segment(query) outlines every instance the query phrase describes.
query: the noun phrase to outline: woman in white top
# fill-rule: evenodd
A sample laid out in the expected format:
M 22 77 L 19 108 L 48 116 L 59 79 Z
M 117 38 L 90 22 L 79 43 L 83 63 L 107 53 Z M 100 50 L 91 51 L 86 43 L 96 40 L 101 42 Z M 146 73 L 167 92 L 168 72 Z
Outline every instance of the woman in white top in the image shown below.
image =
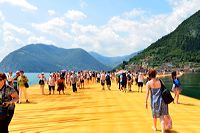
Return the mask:
M 54 78 L 52 73 L 51 73 L 48 79 L 47 84 L 48 82 L 49 91 L 49 95 L 51 95 L 51 89 L 53 92 L 54 95 L 55 87 L 55 78 Z
M 138 93 L 140 88 L 141 91 L 142 93 L 143 83 L 144 79 L 144 75 L 141 73 L 139 73 L 138 80 Z
M 101 76 L 101 80 L 102 90 L 104 90 L 105 83 L 105 79 L 106 79 L 104 71 L 102 71 Z
M 46 76 L 45 78 L 43 71 L 42 73 L 38 75 L 40 88 L 42 95 L 46 94 L 44 92 L 44 88 L 46 80 Z
M 8 84 L 11 86 L 13 86 L 13 81 L 12 72 L 9 72 L 8 76 L 7 77 Z

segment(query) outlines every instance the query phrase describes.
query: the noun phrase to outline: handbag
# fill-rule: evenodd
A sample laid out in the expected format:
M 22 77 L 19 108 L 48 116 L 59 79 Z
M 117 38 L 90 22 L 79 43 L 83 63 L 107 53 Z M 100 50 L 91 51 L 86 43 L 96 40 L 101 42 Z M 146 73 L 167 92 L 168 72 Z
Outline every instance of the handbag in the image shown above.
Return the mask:
M 170 104 L 173 100 L 174 102 L 174 99 L 171 94 L 170 92 L 165 86 L 161 80 L 160 79 L 161 85 L 161 94 L 165 104 Z
M 0 120 L 5 120 L 7 118 L 8 114 L 8 108 L 7 107 L 3 107 L 3 105 L 0 105 Z
M 39 80 L 39 85 L 44 85 L 44 80 Z
M 24 84 L 25 88 L 29 88 L 29 85 L 26 81 Z

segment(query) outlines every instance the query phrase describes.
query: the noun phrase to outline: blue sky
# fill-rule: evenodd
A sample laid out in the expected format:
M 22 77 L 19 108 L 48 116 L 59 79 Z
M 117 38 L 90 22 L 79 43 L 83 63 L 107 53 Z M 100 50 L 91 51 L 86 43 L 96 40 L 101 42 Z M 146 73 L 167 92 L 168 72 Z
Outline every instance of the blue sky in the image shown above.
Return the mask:
M 0 0 L 0 48 L 4 51 L 0 53 L 0 61 L 9 53 L 28 44 L 35 43 L 39 43 L 52 44 L 59 47 L 66 48 L 82 48 L 88 51 L 94 51 L 106 56 L 116 56 L 125 55 L 144 49 L 163 36 L 171 32 L 182 22 L 197 11 L 199 10 L 200 4 L 200 0 L 119 0 L 50 0 Z

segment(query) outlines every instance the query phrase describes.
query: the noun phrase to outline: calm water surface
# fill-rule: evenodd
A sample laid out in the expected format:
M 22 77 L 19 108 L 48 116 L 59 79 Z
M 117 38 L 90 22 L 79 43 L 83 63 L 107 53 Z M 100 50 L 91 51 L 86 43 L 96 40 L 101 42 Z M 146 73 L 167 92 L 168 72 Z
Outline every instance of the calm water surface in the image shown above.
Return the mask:
M 29 84 L 31 85 L 36 84 L 38 84 L 39 81 L 38 74 L 42 74 L 40 73 L 25 73 L 25 74 L 29 80 Z M 50 73 L 44 73 L 45 77 L 48 78 Z

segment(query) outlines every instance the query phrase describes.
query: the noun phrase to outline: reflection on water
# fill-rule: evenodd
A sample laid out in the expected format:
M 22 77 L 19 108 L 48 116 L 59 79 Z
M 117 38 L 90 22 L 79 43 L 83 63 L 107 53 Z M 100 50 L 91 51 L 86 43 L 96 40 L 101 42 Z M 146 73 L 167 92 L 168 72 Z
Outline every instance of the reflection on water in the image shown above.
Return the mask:
M 195 98 L 200 99 L 200 73 L 186 73 L 188 74 L 184 74 L 181 78 L 180 76 L 180 79 L 182 86 L 183 89 L 182 94 L 187 96 Z M 172 85 L 172 81 L 171 77 L 167 77 L 162 80 L 164 81 L 166 86 L 167 86 L 167 88 L 171 89 Z

